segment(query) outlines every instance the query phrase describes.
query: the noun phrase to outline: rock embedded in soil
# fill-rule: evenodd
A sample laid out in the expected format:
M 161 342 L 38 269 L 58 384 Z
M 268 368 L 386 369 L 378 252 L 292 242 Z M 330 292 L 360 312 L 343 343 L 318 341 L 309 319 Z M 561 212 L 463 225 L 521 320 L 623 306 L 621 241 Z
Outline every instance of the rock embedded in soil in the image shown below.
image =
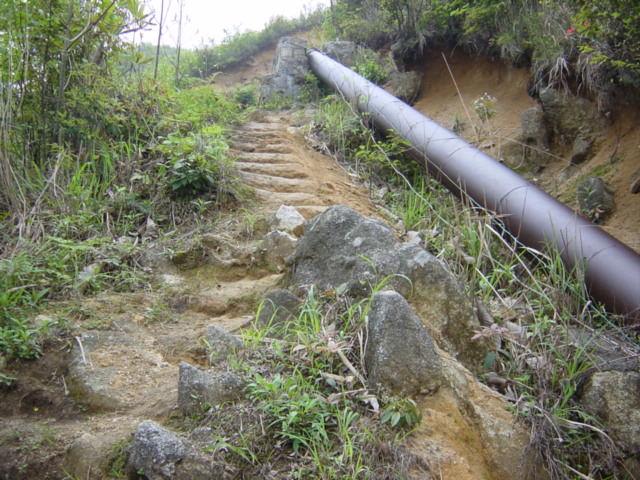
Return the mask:
M 281 271 L 285 264 L 285 259 L 291 255 L 295 250 L 297 244 L 297 240 L 295 237 L 284 231 L 274 230 L 265 235 L 262 246 L 264 253 L 264 259 L 267 264 L 273 267 Z
M 592 144 L 587 140 L 583 138 L 578 138 L 574 141 L 570 159 L 570 163 L 573 165 L 577 165 L 582 163 L 589 159 L 591 151 Z
M 263 300 L 262 305 L 258 314 L 257 321 L 260 328 L 268 327 L 272 330 L 276 330 L 280 327 L 284 326 L 287 322 L 295 319 L 298 315 L 298 308 L 300 304 L 300 300 L 297 296 L 285 289 L 277 289 L 268 292 Z
M 539 97 L 548 124 L 551 128 L 555 143 L 563 145 L 571 144 L 578 137 L 589 140 L 593 140 L 603 134 L 607 123 L 599 113 L 596 105 L 588 99 L 550 88 L 546 88 L 540 92 Z
M 204 338 L 208 351 L 209 362 L 211 365 L 225 361 L 228 357 L 228 356 L 242 349 L 243 345 L 242 341 L 237 337 L 229 333 L 225 330 L 215 325 L 208 326 L 208 328 Z
M 585 181 L 580 184 L 577 189 L 577 194 L 580 211 L 592 221 L 601 222 L 607 214 L 611 212 L 615 206 L 614 201 L 614 196 L 607 185 L 600 177 L 594 176 L 589 176 Z
M 134 436 L 129 457 L 128 464 L 133 472 L 143 471 L 146 478 L 150 480 L 162 480 L 174 478 L 177 463 L 181 462 L 188 452 L 188 448 L 180 438 L 153 421 L 145 420 L 139 424 Z
M 182 361 L 179 366 L 178 395 L 178 406 L 181 411 L 186 414 L 201 412 L 212 406 L 235 401 L 242 397 L 245 387 L 245 381 L 240 377 L 232 373 L 225 373 L 214 376 Z
M 66 454 L 65 463 L 67 466 L 67 470 L 78 478 L 86 478 L 88 472 L 96 472 L 104 468 L 110 454 L 111 454 L 110 445 L 107 445 L 103 438 L 100 438 L 88 433 L 84 433 L 73 442 Z
M 269 225 L 272 229 L 281 231 L 300 237 L 303 233 L 303 228 L 306 221 L 304 217 L 297 211 L 295 207 L 286 205 L 281 205 L 269 220 Z
M 582 388 L 579 397 L 580 401 L 587 411 L 596 416 L 603 424 L 616 443 L 624 451 L 640 461 L 640 373 L 636 371 L 603 371 L 593 373 Z
M 432 393 L 438 389 L 442 383 L 441 366 L 431 336 L 407 302 L 401 295 L 393 291 L 385 291 L 374 294 L 368 315 L 368 329 L 367 344 L 364 358 L 370 386 L 374 388 L 381 387 L 384 391 L 394 395 L 407 396 Z
M 470 301 L 454 277 L 441 262 L 418 245 L 407 243 L 398 243 L 391 228 L 379 220 L 365 217 L 347 206 L 335 205 L 306 223 L 304 236 L 300 239 L 296 252 L 286 260 L 291 267 L 291 285 L 316 285 L 321 291 L 332 290 L 354 297 L 366 297 L 376 288 L 384 287 L 395 290 L 416 305 L 416 312 L 423 321 L 438 334 L 439 346 L 459 360 L 468 368 L 475 370 L 481 365 L 489 347 L 486 341 L 470 341 L 474 331 L 481 329 Z
M 134 378 L 143 371 L 147 374 L 144 378 L 150 392 L 157 387 L 153 376 L 164 374 L 167 366 L 162 357 L 153 347 L 153 339 L 133 323 L 119 323 L 120 331 L 88 331 L 75 339 L 71 354 L 71 361 L 69 365 L 68 387 L 71 394 L 77 402 L 83 404 L 92 411 L 112 411 L 130 407 L 145 401 L 144 398 L 138 396 L 135 388 L 131 387 Z

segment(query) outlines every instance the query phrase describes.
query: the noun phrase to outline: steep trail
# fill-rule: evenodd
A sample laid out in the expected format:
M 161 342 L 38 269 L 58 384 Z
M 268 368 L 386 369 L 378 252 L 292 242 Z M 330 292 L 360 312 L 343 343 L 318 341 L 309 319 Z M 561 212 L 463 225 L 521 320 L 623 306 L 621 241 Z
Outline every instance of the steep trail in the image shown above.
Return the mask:
M 78 349 L 72 338 L 48 347 L 43 359 L 23 364 L 13 375 L 21 379 L 14 390 L 0 392 L 0 458 L 9 460 L 0 461 L 0 479 L 6 471 L 16 475 L 10 478 L 41 478 L 64 467 L 79 478 L 92 478 L 87 472 L 96 472 L 98 462 L 108 455 L 112 444 L 128 437 L 141 420 L 154 419 L 164 423 L 176 409 L 178 365 L 181 361 L 203 366 L 207 364 L 207 353 L 201 341 L 209 325 L 216 325 L 235 334 L 253 318 L 257 301 L 269 289 L 277 288 L 283 275 L 259 268 L 248 258 L 227 270 L 200 264 L 189 270 L 168 266 L 159 271 L 152 291 L 129 294 L 105 294 L 84 300 L 75 307 L 78 327 L 72 333 L 78 336 L 89 330 L 126 333 L 128 339 L 115 348 L 107 342 L 90 352 L 93 371 L 112 368 L 118 372 L 111 379 L 107 397 L 122 402 L 115 410 L 94 406 L 84 399 L 74 398 L 67 390 L 71 347 Z M 255 193 L 254 203 L 244 206 L 251 214 L 268 218 L 283 204 L 293 206 L 308 220 L 332 205 L 345 204 L 367 216 L 379 216 L 362 185 L 331 158 L 310 149 L 305 142 L 302 126 L 310 121 L 293 114 L 257 113 L 233 133 L 230 141 L 238 172 Z M 410 439 L 411 449 L 427 458 L 439 458 L 440 478 L 480 479 L 489 475 L 488 461 L 491 444 L 485 445 L 447 396 L 439 395 L 421 405 L 425 414 L 424 426 Z M 220 224 L 205 226 L 204 232 L 222 236 L 238 249 L 226 253 L 229 258 L 248 249 L 257 239 L 242 235 L 237 219 L 229 218 Z M 435 100 L 440 99 L 444 108 L 433 116 L 443 123 L 449 123 L 461 105 L 452 92 L 445 94 L 424 91 L 422 100 L 433 110 Z M 515 108 L 510 99 L 496 93 L 507 107 L 503 114 L 507 125 L 517 125 L 522 106 Z M 474 384 L 478 396 L 487 399 L 495 395 Z M 467 82 L 485 92 L 476 77 Z M 632 221 L 637 218 L 637 210 L 627 210 Z M 436 78 L 430 78 L 431 86 L 443 84 Z M 638 232 L 634 227 L 626 227 L 627 231 Z M 273 57 L 273 50 L 264 54 Z M 496 412 L 487 421 L 502 413 Z
M 256 114 L 253 120 L 242 126 L 233 136 L 231 146 L 236 159 L 236 166 L 244 182 L 254 189 L 257 212 L 268 217 L 281 205 L 293 206 L 307 219 L 319 214 L 331 205 L 342 204 L 347 205 L 366 215 L 376 214 L 362 185 L 331 158 L 311 150 L 306 146 L 300 129 L 292 126 L 294 116 Z

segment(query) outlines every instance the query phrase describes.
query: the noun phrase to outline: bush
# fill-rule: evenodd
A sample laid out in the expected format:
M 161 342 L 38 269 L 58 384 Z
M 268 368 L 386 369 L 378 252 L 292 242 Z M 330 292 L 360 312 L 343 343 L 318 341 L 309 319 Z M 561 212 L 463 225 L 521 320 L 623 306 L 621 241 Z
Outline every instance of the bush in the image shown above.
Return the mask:
M 173 195 L 182 198 L 193 198 L 215 189 L 223 180 L 225 171 L 230 163 L 226 155 L 229 148 L 223 136 L 223 130 L 220 126 L 203 127 L 199 132 L 183 136 L 177 133 L 168 136 L 159 147 L 166 159 L 164 163 L 160 164 L 160 176 L 164 178 Z

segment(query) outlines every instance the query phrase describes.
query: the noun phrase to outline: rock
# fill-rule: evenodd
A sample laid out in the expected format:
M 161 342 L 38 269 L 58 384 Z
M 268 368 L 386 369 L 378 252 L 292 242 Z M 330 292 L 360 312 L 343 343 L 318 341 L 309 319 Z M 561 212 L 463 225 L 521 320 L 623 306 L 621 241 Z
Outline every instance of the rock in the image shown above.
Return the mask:
M 288 233 L 278 230 L 269 232 L 264 238 L 262 246 L 264 253 L 264 260 L 270 265 L 276 267 L 276 269 L 281 270 L 285 264 L 285 259 L 291 255 L 295 250 L 297 243 L 297 239 Z
M 208 329 L 204 337 L 208 350 L 209 361 L 212 365 L 226 360 L 228 356 L 242 349 L 243 347 L 243 342 L 237 337 L 229 333 L 218 326 L 212 325 Z
M 166 252 L 163 248 L 156 246 L 146 246 L 142 251 L 140 255 L 139 262 L 142 267 L 155 271 L 159 270 L 163 273 L 173 275 L 177 273 L 177 269 L 170 259 Z
M 596 105 L 587 99 L 558 91 L 552 88 L 545 88 L 540 92 L 539 97 L 551 134 L 555 137 L 555 141 L 561 144 L 567 145 L 571 143 L 577 138 L 594 139 L 604 131 L 606 123 L 599 113 Z
M 354 42 L 348 41 L 332 41 L 324 44 L 322 48 L 323 52 L 328 56 L 347 67 L 352 68 L 356 65 L 358 50 L 357 46 Z
M 150 420 L 145 420 L 139 424 L 134 436 L 129 456 L 128 465 L 133 472 L 144 472 L 144 476 L 150 480 L 156 480 L 175 479 L 176 465 L 188 455 L 188 448 L 182 439 Z
M 524 151 L 524 160 L 528 163 L 539 165 L 545 164 L 548 158 L 547 152 L 549 151 L 549 134 L 544 114 L 541 108 L 536 106 L 525 110 L 521 115 L 521 143 L 525 145 Z
M 220 375 L 214 376 L 204 372 L 182 361 L 179 366 L 178 397 L 178 405 L 181 411 L 186 414 L 201 411 L 204 403 L 212 406 L 227 402 L 232 402 L 238 400 L 243 394 L 245 386 L 244 380 L 240 377 L 231 373 L 224 373 Z
M 88 331 L 76 338 L 71 353 L 67 383 L 70 392 L 74 399 L 80 402 L 93 411 L 100 410 L 112 411 L 130 407 L 143 400 L 132 393 L 128 387 L 132 376 L 141 371 L 147 372 L 150 390 L 156 388 L 152 375 L 165 373 L 166 366 L 161 355 L 153 349 L 153 340 L 145 335 L 138 326 L 132 323 L 123 322 L 118 325 L 123 331 Z M 121 367 L 115 366 L 114 357 L 118 357 Z
M 151 420 L 146 420 L 140 423 L 135 433 L 128 460 L 129 478 L 137 478 L 141 474 L 148 480 L 209 480 L 213 478 L 221 480 L 228 480 L 230 476 L 221 465 L 214 461 L 212 457 L 202 452 L 211 445 L 211 437 L 206 444 L 195 444 L 171 432 Z
M 437 390 L 441 383 L 441 367 L 432 339 L 424 326 L 403 297 L 395 291 L 377 292 L 373 297 L 368 316 L 368 335 L 364 360 L 370 386 L 374 388 L 381 387 L 385 392 L 401 396 L 412 396 L 431 393 Z
M 536 106 L 527 109 L 522 113 L 520 119 L 523 139 L 526 144 L 545 151 L 548 150 L 549 144 L 549 135 L 543 111 L 540 107 Z
M 276 330 L 287 322 L 297 318 L 300 301 L 297 296 L 287 290 L 281 289 L 276 289 L 267 293 L 262 303 L 262 306 L 258 314 L 257 322 L 263 328 L 268 326 L 271 330 Z
M 588 141 L 582 138 L 577 138 L 574 142 L 572 152 L 570 158 L 570 164 L 577 165 L 584 162 L 589 159 L 591 150 L 591 142 Z
M 280 99 L 296 100 L 299 96 L 302 88 L 306 81 L 306 77 L 309 71 L 308 60 L 306 56 L 306 48 L 308 43 L 306 39 L 295 37 L 282 37 L 278 44 L 272 70 L 272 74 L 263 76 L 261 80 L 260 103 L 268 102 Z
M 487 462 L 492 472 L 492 478 L 517 479 L 529 479 L 548 480 L 549 476 L 536 457 L 534 451 L 530 448 L 530 440 L 529 433 L 524 426 L 515 421 L 507 403 L 503 397 L 494 392 L 490 391 L 488 387 L 472 379 L 471 375 L 466 372 L 468 382 L 464 394 L 464 398 L 458 397 L 458 409 L 465 414 L 468 423 L 479 435 L 482 443 L 489 451 Z M 458 396 L 463 392 L 458 390 Z
M 600 371 L 592 374 L 579 393 L 580 402 L 588 411 L 602 421 L 606 430 L 612 437 L 618 446 L 627 453 L 636 457 L 640 456 L 640 373 L 636 371 Z
M 439 334 L 439 345 L 471 369 L 477 369 L 481 364 L 487 352 L 488 345 L 486 341 L 472 342 L 473 331 L 481 329 L 470 301 L 465 295 L 452 274 L 448 272 L 442 263 L 418 245 L 396 242 L 393 232 L 388 226 L 376 219 L 364 217 L 348 207 L 339 205 L 331 207 L 305 224 L 305 233 L 293 255 L 286 260 L 292 267 L 291 281 L 292 285 L 315 285 L 322 290 L 337 290 L 341 293 L 356 297 L 364 297 L 381 284 L 396 291 L 407 298 L 411 297 L 419 307 L 418 316 Z
M 66 469 L 77 478 L 89 478 L 88 473 L 100 471 L 107 461 L 110 454 L 110 446 L 103 438 L 99 438 L 88 433 L 85 433 L 77 438 L 69 448 L 66 455 L 65 460 Z
M 577 187 L 577 194 L 579 206 L 581 213 L 591 220 L 597 223 L 602 222 L 605 216 L 612 211 L 615 205 L 613 195 L 608 187 L 602 179 L 596 176 L 590 176 L 582 183 Z
M 300 237 L 303 232 L 303 228 L 306 220 L 293 206 L 281 205 L 275 213 L 269 220 L 269 225 L 272 229 L 281 231 Z
M 208 233 L 202 235 L 199 239 L 199 243 L 193 246 L 190 251 L 198 251 L 196 245 L 202 250 L 196 263 L 193 267 L 201 266 L 205 257 L 207 258 L 207 263 L 219 268 L 244 267 L 250 267 L 255 261 L 255 251 L 251 248 L 240 245 L 233 245 L 232 240 L 216 234 Z
M 421 75 L 416 72 L 412 71 L 410 72 L 392 72 L 388 82 L 384 87 L 388 92 L 410 105 L 412 105 L 419 94 L 421 83 Z

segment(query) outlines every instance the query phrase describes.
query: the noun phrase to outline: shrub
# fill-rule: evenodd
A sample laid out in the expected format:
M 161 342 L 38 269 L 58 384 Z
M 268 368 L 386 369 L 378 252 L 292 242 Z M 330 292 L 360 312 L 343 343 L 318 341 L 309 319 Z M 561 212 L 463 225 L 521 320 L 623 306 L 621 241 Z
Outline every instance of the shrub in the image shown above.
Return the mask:
M 158 148 L 165 156 L 165 162 L 160 164 L 160 176 L 164 178 L 173 195 L 183 198 L 192 198 L 213 190 L 222 182 L 230 164 L 226 154 L 229 148 L 223 136 L 223 130 L 220 126 L 203 127 L 199 132 L 183 136 L 177 133 L 168 136 Z

